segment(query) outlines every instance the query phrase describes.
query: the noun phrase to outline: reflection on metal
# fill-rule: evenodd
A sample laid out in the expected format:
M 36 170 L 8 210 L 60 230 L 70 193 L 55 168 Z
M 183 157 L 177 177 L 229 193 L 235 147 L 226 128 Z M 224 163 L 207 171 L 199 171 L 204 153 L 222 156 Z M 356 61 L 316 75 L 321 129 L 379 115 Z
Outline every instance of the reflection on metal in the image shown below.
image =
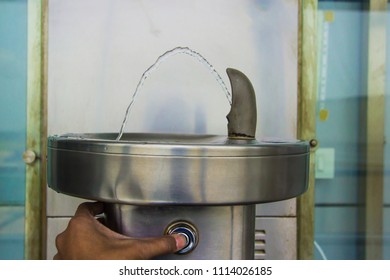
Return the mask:
M 363 209 L 362 229 L 365 236 L 364 259 L 383 259 L 383 202 L 384 172 L 384 161 L 385 97 L 386 61 L 386 42 L 387 34 L 386 30 L 387 22 L 387 0 L 371 0 L 368 4 L 368 13 L 366 25 L 367 35 L 367 55 L 363 56 L 367 58 L 367 78 L 366 82 L 367 96 L 367 102 L 363 106 L 363 112 L 365 112 L 365 129 L 361 139 L 365 145 L 365 166 L 363 167 L 366 173 L 365 177 L 362 183 L 362 190 L 361 195 L 363 199 L 365 207 Z
M 44 239 L 43 235 L 45 223 L 44 214 L 44 202 L 45 176 L 41 176 L 45 173 L 43 160 L 46 156 L 45 141 L 41 141 L 46 138 L 44 84 L 45 86 L 44 73 L 45 69 L 43 68 L 45 64 L 43 52 L 45 28 L 45 16 L 47 4 L 46 0 L 28 0 L 28 48 L 27 115 L 27 140 L 26 147 L 30 151 L 27 155 L 27 159 L 26 172 L 26 201 L 25 210 L 26 214 L 25 229 L 25 259 L 43 259 L 43 253 Z M 31 151 L 34 151 L 33 157 Z
M 226 136 L 204 135 L 156 134 L 125 133 L 120 142 L 115 140 L 115 133 L 110 134 L 77 134 L 58 136 L 50 136 L 48 142 L 48 186 L 59 192 L 83 198 L 92 199 L 113 203 L 125 203 L 139 205 L 230 205 L 271 202 L 295 197 L 306 191 L 309 154 L 309 143 L 304 141 L 283 142 L 260 142 L 256 140 L 231 143 Z
M 310 0 L 304 1 L 299 1 L 300 6 L 299 11 L 300 12 L 299 19 L 299 59 L 298 57 L 299 66 L 298 115 L 298 129 L 297 134 L 299 139 L 310 141 L 311 140 L 316 138 L 316 106 L 317 84 L 317 12 L 318 0 Z M 308 191 L 297 199 L 298 239 L 298 259 L 313 259 L 314 253 L 314 190 L 315 178 L 314 174 L 315 168 L 315 162 L 314 153 L 316 144 L 313 146 L 312 140 L 310 145 L 312 146 L 310 158 L 309 186 Z

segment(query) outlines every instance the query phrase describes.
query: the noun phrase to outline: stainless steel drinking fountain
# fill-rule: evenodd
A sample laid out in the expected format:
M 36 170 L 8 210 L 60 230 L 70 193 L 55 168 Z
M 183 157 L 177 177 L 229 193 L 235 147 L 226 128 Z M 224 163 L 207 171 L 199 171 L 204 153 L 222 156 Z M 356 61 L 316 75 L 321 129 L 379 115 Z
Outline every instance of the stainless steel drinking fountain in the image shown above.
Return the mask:
M 255 133 L 257 116 L 255 94 L 249 79 L 238 70 L 228 69 L 227 71 L 232 87 L 232 104 L 228 119 L 228 136 L 208 135 L 193 135 L 142 133 L 125 133 L 118 142 L 116 133 L 84 134 L 70 134 L 58 136 L 49 136 L 48 141 L 48 185 L 58 192 L 82 198 L 104 202 L 107 225 L 115 231 L 134 237 L 151 237 L 166 234 L 181 233 L 187 238 L 187 246 L 178 253 L 162 257 L 166 259 L 254 259 L 254 228 L 256 204 L 284 200 L 298 196 L 306 191 L 308 183 L 309 153 L 309 144 L 303 141 L 267 142 L 255 140 Z

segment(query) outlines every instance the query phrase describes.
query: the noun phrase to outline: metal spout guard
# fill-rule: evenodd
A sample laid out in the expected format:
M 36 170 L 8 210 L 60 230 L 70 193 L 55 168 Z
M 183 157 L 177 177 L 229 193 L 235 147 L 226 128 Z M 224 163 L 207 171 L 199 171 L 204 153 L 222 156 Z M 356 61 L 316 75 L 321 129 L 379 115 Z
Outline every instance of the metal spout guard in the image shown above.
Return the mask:
M 229 139 L 255 139 L 257 117 L 256 98 L 254 89 L 249 79 L 241 72 L 235 69 L 229 68 L 226 71 L 231 83 L 232 91 L 232 99 L 231 110 L 227 116 L 228 122 L 228 135 Z

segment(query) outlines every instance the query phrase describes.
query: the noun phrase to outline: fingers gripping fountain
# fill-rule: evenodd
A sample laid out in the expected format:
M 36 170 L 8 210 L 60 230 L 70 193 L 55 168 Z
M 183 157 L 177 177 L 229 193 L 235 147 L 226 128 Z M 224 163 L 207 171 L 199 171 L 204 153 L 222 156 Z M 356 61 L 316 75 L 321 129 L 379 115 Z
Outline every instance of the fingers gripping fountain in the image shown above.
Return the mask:
M 58 192 L 77 197 L 104 202 L 106 222 L 109 227 L 118 232 L 134 237 L 150 237 L 178 233 L 183 234 L 187 240 L 187 246 L 175 254 L 165 256 L 164 259 L 254 259 L 254 228 L 256 204 L 283 200 L 298 196 L 307 190 L 309 159 L 309 144 L 303 141 L 271 142 L 263 142 L 256 140 L 255 135 L 257 115 L 255 93 L 249 79 L 240 71 L 233 69 L 227 69 L 232 89 L 231 109 L 227 117 L 228 123 L 227 135 L 192 135 L 145 133 L 123 133 L 122 128 L 119 137 L 116 133 L 98 134 L 69 134 L 48 137 L 48 186 Z

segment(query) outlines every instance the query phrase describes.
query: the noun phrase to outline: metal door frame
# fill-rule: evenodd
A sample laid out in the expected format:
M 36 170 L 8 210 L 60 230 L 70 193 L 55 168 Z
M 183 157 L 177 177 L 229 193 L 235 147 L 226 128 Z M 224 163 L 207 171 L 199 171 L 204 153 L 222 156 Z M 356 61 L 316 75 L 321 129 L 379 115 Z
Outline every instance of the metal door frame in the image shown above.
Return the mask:
M 45 243 L 46 221 L 45 217 L 46 175 L 46 149 L 47 127 L 47 56 L 46 48 L 47 46 L 47 0 L 27 0 L 28 10 L 28 28 L 28 44 L 27 49 L 28 53 L 27 72 L 27 119 L 26 152 L 23 157 L 26 163 L 26 192 L 25 215 L 25 259 L 45 259 Z
M 307 192 L 301 196 L 297 198 L 297 243 L 298 259 L 313 259 L 314 255 L 314 205 L 315 199 L 314 195 L 315 175 L 315 152 L 318 142 L 316 139 L 316 110 L 317 88 L 317 16 L 318 0 L 299 0 L 299 7 L 298 52 L 298 116 L 297 135 L 298 139 L 310 141 L 311 147 L 310 158 L 309 187 Z

